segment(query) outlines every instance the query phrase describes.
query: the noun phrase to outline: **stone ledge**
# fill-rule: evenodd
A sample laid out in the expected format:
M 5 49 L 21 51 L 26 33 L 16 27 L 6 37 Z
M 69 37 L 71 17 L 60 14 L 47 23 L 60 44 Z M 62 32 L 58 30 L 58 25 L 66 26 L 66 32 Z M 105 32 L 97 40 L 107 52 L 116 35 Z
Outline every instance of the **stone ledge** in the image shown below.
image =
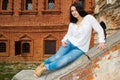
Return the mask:
M 87 62 L 89 62 L 88 58 L 85 55 L 83 55 L 75 61 L 69 65 L 63 68 L 60 69 L 53 72 L 38 79 L 38 80 L 60 80 L 61 77 L 71 72 L 79 67 L 87 63 Z M 46 76 L 46 77 L 45 77 Z M 45 77 L 45 78 L 44 77 Z
M 86 55 L 84 55 L 83 55 L 76 60 L 72 63 L 69 65 L 58 70 L 52 71 L 51 72 L 47 71 L 39 78 L 35 77 L 33 74 L 33 70 L 23 70 L 14 76 L 12 80 L 60 80 L 60 78 L 71 72 L 80 67 L 84 67 L 85 65 L 91 61 L 92 60 L 89 60 L 87 56 L 86 56 L 87 54 L 90 58 L 91 59 L 92 59 L 97 56 L 98 56 L 111 48 L 120 43 L 120 39 L 119 34 L 120 36 L 120 31 L 119 29 L 117 33 L 113 35 L 108 38 L 107 37 L 106 45 L 107 43 L 107 47 L 106 49 L 101 51 L 101 50 L 96 49 L 96 46 L 98 45 L 96 45 L 87 52 Z
M 120 44 L 120 36 L 119 38 L 120 34 L 120 30 L 119 29 L 116 33 L 107 38 L 106 42 L 107 46 L 105 47 L 108 47 L 104 50 L 100 50 L 96 48 L 98 46 L 96 45 L 93 47 L 86 53 L 84 53 L 90 57 L 90 59 L 91 59 L 95 57 L 100 55 L 108 50 L 114 46 L 118 44 Z
M 36 80 L 39 79 L 33 75 L 34 71 L 35 70 L 23 70 L 21 71 L 17 74 L 14 76 L 12 80 Z M 28 78 L 29 78 L 30 79 L 28 79 Z
M 14 76 L 12 80 L 60 80 L 61 77 L 71 72 L 81 66 L 87 63 L 88 62 L 89 62 L 88 58 L 84 55 L 83 55 L 75 61 L 69 65 L 58 70 L 52 71 L 47 71 L 39 78 L 35 77 L 33 71 L 35 70 L 23 70 L 18 73 Z

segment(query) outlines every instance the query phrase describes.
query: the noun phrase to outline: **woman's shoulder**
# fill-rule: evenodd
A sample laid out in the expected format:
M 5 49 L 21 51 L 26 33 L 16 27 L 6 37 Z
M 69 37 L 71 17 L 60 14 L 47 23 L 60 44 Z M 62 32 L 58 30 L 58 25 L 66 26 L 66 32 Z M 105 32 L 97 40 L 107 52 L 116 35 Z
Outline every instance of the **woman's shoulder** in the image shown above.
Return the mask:
M 85 16 L 84 19 L 88 21 L 91 21 L 95 19 L 95 17 L 93 15 L 89 14 Z
M 89 14 L 84 17 L 86 18 L 93 18 L 94 16 L 90 14 Z
M 76 24 L 71 22 L 70 21 L 69 26 Z
M 69 28 L 73 28 L 71 27 L 75 26 L 75 23 L 70 22 L 69 24 Z

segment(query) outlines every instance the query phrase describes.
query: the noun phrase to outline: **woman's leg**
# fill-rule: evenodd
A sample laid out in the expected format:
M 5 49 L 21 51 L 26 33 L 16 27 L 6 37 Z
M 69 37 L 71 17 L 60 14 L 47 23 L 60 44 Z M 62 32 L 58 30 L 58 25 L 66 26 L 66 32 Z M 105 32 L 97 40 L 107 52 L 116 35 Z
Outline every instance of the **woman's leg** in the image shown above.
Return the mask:
M 49 58 L 45 60 L 44 59 L 44 64 L 48 64 L 55 61 L 56 60 L 67 53 L 68 53 L 68 51 L 72 49 L 70 49 L 71 45 L 71 44 L 68 40 L 67 42 L 67 46 L 66 47 L 62 46 L 60 47 L 56 54 L 55 54 Z
M 46 67 L 46 65 L 51 63 L 55 61 L 59 58 L 67 53 L 68 53 L 69 50 L 71 50 L 71 44 L 68 40 L 67 45 L 66 47 L 61 46 L 56 54 L 45 60 L 44 63 L 43 63 L 36 68 L 34 72 L 36 74 L 34 75 L 40 76 L 46 69 L 45 65 Z
M 79 49 L 74 49 L 72 50 L 67 54 L 61 57 L 57 60 L 49 64 L 47 64 L 45 65 L 48 71 L 49 70 L 53 70 L 58 69 L 62 67 L 67 65 L 68 64 L 72 62 L 82 55 L 84 52 Z

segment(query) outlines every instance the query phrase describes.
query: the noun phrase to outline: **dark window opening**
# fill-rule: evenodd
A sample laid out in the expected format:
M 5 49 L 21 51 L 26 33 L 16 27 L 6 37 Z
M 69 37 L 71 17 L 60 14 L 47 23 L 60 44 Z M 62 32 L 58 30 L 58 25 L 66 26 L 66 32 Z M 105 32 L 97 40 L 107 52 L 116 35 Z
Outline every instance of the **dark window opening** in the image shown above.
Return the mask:
M 20 55 L 21 53 L 21 41 L 16 41 L 15 44 L 15 55 Z
M 85 1 L 83 0 L 79 0 L 79 2 L 84 9 L 85 3 Z
M 54 0 L 48 0 L 48 9 L 54 9 L 55 8 L 55 4 Z
M 23 43 L 22 46 L 22 53 L 29 53 L 30 51 L 30 47 L 29 43 Z
M 26 0 L 26 10 L 32 10 L 32 0 Z
M 45 40 L 45 45 L 44 50 L 45 48 L 45 54 L 55 54 L 56 50 L 56 40 Z
M 106 24 L 102 21 L 101 20 L 100 24 L 103 29 L 105 38 L 105 40 L 107 36 L 106 29 Z
M 30 44 L 29 43 L 25 43 L 21 44 L 23 42 L 19 41 L 16 41 L 15 44 L 15 55 L 20 55 L 22 53 L 30 53 Z
M 0 52 L 6 52 L 6 43 L 2 42 L 0 44 Z
M 8 0 L 3 0 L 2 3 L 2 10 L 8 10 Z

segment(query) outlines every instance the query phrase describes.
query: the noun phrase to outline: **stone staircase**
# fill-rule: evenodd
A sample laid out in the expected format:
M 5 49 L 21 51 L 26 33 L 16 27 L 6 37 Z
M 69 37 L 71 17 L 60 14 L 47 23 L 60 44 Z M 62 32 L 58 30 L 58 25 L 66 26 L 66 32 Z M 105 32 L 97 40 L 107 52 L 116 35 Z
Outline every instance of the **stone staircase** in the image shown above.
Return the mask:
M 106 41 L 107 47 L 105 50 L 100 50 L 96 48 L 97 44 L 93 47 L 86 53 L 80 57 L 75 61 L 69 65 L 61 69 L 53 71 L 47 71 L 39 78 L 35 77 L 33 74 L 33 70 L 23 70 L 18 73 L 14 76 L 12 80 L 112 80 L 110 79 L 105 78 L 107 79 L 95 79 L 98 75 L 97 76 L 97 71 L 95 71 L 95 69 L 100 70 L 100 64 L 98 64 L 106 55 L 110 57 L 110 54 L 115 52 L 116 54 L 119 54 L 120 55 L 120 31 L 119 29 L 116 33 L 109 37 L 108 37 Z M 115 80 L 120 79 L 120 76 L 117 76 L 119 77 L 115 77 L 118 79 L 112 79 Z M 112 58 L 106 58 L 108 59 L 104 59 L 107 60 L 112 60 Z M 117 58 L 116 62 L 120 62 L 120 60 L 117 60 L 119 59 Z M 104 66 L 107 66 L 108 62 L 107 64 L 104 64 Z M 118 51 L 116 52 L 114 51 Z M 118 58 L 119 56 L 117 56 Z

